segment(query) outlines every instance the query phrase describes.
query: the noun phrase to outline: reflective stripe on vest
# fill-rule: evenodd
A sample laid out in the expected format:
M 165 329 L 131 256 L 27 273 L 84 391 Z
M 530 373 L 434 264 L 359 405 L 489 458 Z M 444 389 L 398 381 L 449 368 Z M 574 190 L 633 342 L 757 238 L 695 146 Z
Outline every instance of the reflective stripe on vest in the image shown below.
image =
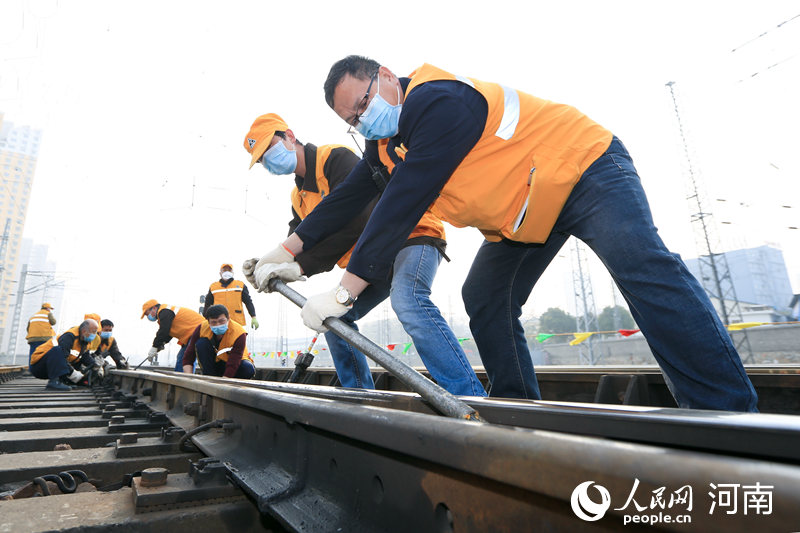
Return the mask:
M 451 175 L 430 210 L 446 222 L 458 227 L 472 226 L 481 230 L 489 241 L 498 241 L 503 237 L 522 242 L 541 243 L 546 240 L 571 191 L 585 170 L 606 151 L 613 137 L 612 133 L 590 119 L 573 107 L 549 101 L 493 83 L 453 75 L 426 63 L 413 73 L 405 94 L 406 99 L 417 86 L 431 81 L 446 80 L 464 82 L 476 90 L 486 99 L 488 112 L 485 127 L 480 139 Z
M 55 335 L 55 331 L 50 323 L 49 316 L 49 311 L 45 312 L 41 310 L 33 315 L 29 321 L 27 331 L 26 339 L 45 337 Z
M 220 281 L 213 282 L 208 290 L 214 295 L 214 304 L 224 305 L 228 311 L 231 319 L 244 326 L 246 322 L 244 314 L 242 299 L 242 295 L 244 288 L 244 283 L 238 280 L 232 280 L 227 287 L 223 287 Z
M 227 362 L 228 354 L 232 349 L 234 343 L 243 335 L 248 334 L 243 326 L 233 321 L 229 321 L 227 330 L 222 336 L 219 342 L 219 347 L 217 348 L 216 361 L 223 361 Z M 214 334 L 210 327 L 206 319 L 201 326 L 199 336 L 202 338 L 207 338 L 213 342 Z M 250 355 L 246 345 L 243 348 L 242 360 L 246 360 L 255 363 Z

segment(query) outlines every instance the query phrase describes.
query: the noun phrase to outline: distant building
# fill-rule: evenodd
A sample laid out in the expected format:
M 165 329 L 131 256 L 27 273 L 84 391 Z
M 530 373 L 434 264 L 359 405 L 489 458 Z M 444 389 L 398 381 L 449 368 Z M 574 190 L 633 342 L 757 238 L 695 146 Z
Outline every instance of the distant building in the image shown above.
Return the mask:
M 16 311 L 15 307 L 17 288 L 16 282 L 9 302 L 8 326 L 0 339 L 0 352 L 4 351 L 9 354 L 27 355 L 28 347 L 25 337 L 27 333 L 26 329 L 28 319 L 39 310 L 44 302 L 51 303 L 55 308 L 54 315 L 58 321 L 55 327 L 57 333 L 61 333 L 66 325 L 61 323 L 62 304 L 64 291 L 63 282 L 59 283 L 56 279 L 56 263 L 48 259 L 48 246 L 34 243 L 31 239 L 23 239 L 17 267 L 14 276 L 14 281 L 19 280 L 23 264 L 27 266 L 27 270 L 30 274 L 26 278 L 25 288 L 27 292 L 22 301 L 22 307 L 19 313 L 19 323 L 17 331 L 15 347 L 9 345 L 12 335 L 13 316 Z M 21 358 L 17 357 L 17 363 Z
M 4 121 L 4 116 L 0 112 L 0 249 L 1 253 L 0 258 L 0 338 L 4 337 L 7 329 L 10 325 L 14 300 L 9 296 L 16 291 L 14 283 L 19 261 L 22 237 L 41 139 L 41 131 L 25 126 L 16 126 L 10 122 Z M 0 345 L 0 351 L 5 350 L 5 345 Z
M 738 301 L 773 308 L 778 316 L 788 316 L 790 311 L 788 305 L 792 299 L 793 293 L 788 273 L 781 250 L 765 245 L 760 247 L 730 251 L 725 254 Z M 705 288 L 713 293 L 712 280 L 708 279 L 702 279 L 698 259 L 690 259 L 685 261 L 689 269 Z

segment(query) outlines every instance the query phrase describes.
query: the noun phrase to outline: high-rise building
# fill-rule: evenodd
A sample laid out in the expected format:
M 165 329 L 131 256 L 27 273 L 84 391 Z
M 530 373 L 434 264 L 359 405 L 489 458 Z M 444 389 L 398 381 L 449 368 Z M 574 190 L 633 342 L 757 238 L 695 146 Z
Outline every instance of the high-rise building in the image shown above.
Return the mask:
M 731 277 L 739 302 L 772 306 L 780 314 L 789 314 L 789 306 L 793 293 L 782 251 L 771 246 L 765 245 L 759 247 L 729 251 L 725 253 Z M 701 278 L 698 259 L 690 259 L 685 262 L 689 269 L 707 289 L 711 280 Z
M 14 285 L 21 247 L 22 237 L 41 139 L 41 131 L 27 126 L 16 126 L 10 122 L 4 121 L 4 115 L 0 112 L 0 253 L 0 309 L 0 340 L 10 324 L 12 310 L 15 302 L 9 296 L 15 292 Z

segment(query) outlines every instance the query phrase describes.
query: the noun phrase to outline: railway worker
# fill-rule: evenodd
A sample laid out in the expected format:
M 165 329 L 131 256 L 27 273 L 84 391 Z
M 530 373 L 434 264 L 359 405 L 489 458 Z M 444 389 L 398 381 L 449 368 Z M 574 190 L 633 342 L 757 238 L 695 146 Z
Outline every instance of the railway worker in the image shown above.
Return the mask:
M 95 352 L 95 354 L 103 358 L 107 357 L 111 357 L 118 369 L 128 369 L 129 367 L 127 360 L 121 353 L 116 340 L 113 334 L 114 323 L 108 319 L 104 319 L 100 321 L 101 330 L 99 333 L 100 341 L 99 345 Z
M 189 308 L 160 304 L 156 299 L 151 299 L 142 304 L 142 319 L 146 316 L 150 321 L 159 323 L 159 328 L 155 336 L 151 347 L 148 351 L 146 360 L 152 362 L 159 351 L 163 350 L 165 345 L 175 338 L 181 347 L 177 355 L 175 371 L 179 373 L 182 369 L 182 360 L 187 344 L 192 333 L 203 321 L 203 316 Z
M 220 266 L 220 279 L 211 284 L 204 300 L 203 316 L 209 307 L 216 304 L 221 304 L 226 307 L 231 315 L 231 319 L 246 327 L 246 320 L 244 314 L 243 305 L 246 307 L 251 318 L 251 324 L 254 329 L 258 329 L 259 325 L 254 306 L 246 285 L 241 281 L 234 279 L 232 264 L 225 263 Z
M 29 345 L 29 356 L 33 353 L 36 348 L 51 338 L 55 335 L 55 331 L 52 326 L 56 324 L 56 320 L 52 312 L 54 307 L 49 303 L 46 302 L 42 304 L 41 309 L 30 318 L 27 325 L 27 333 L 26 340 Z
M 540 392 L 521 322 L 521 309 L 537 280 L 571 234 L 588 244 L 606 265 L 625 298 L 665 375 L 679 407 L 741 411 L 756 411 L 757 396 L 729 336 L 704 291 L 677 255 L 669 252 L 656 231 L 642 185 L 627 150 L 612 133 L 572 107 L 549 101 L 497 84 L 455 75 L 425 63 L 408 77 L 400 78 L 373 60 L 353 55 L 333 64 L 324 86 L 326 101 L 338 116 L 369 139 L 385 140 L 403 158 L 355 248 L 340 284 L 356 299 L 369 284 L 387 277 L 395 254 L 420 215 L 430 209 L 452 225 L 478 227 L 485 237 L 461 290 L 472 332 L 490 380 L 492 396 L 539 399 Z M 363 165 L 297 227 L 284 244 L 293 254 L 311 246 L 344 223 L 341 213 L 357 209 L 369 200 L 363 191 L 370 178 Z M 309 298 L 301 313 L 307 325 L 320 330 L 324 318 L 348 312 L 333 290 Z
M 84 374 L 72 367 L 70 363 L 77 363 L 91 359 L 88 346 L 96 336 L 98 325 L 93 319 L 86 319 L 78 326 L 71 328 L 58 337 L 54 336 L 36 348 L 30 358 L 30 372 L 39 379 L 48 379 L 46 389 L 66 391 L 71 390 L 70 386 L 61 381 L 65 379 L 77 384 L 84 378 Z
M 455 336 L 429 297 L 432 283 L 446 246 L 444 229 L 440 220 L 429 213 L 421 215 L 404 236 L 402 245 L 395 254 L 392 278 L 373 285 L 350 308 L 345 294 L 340 292 L 348 312 L 342 319 L 357 331 L 356 321 L 389 296 L 393 307 L 404 328 L 412 338 L 423 362 L 438 383 L 454 394 L 482 396 L 485 392 Z M 290 234 L 332 190 L 336 189 L 354 168 L 360 168 L 359 158 L 347 147 L 336 145 L 316 146 L 299 142 L 287 124 L 277 114 L 267 114 L 257 118 L 245 138 L 244 147 L 251 154 L 250 167 L 259 161 L 271 174 L 284 175 L 294 173 L 295 185 L 291 195 L 293 219 L 289 223 Z M 288 282 L 332 269 L 335 263 L 345 269 L 350 256 L 350 251 L 364 227 L 381 190 L 388 177 L 388 166 L 394 167 L 394 161 L 387 152 L 372 165 L 370 176 L 375 179 L 366 189 L 369 200 L 356 210 L 340 212 L 344 224 L 297 255 L 280 246 L 258 259 L 245 261 L 244 271 L 249 280 L 260 290 L 266 290 L 270 278 L 276 276 Z M 342 387 L 375 388 L 366 356 L 333 333 L 326 331 L 326 338 Z M 377 157 L 378 147 L 375 143 L 366 149 Z
M 206 319 L 194 329 L 183 355 L 182 364 L 184 373 L 191 373 L 196 359 L 204 375 L 219 376 L 232 378 L 251 379 L 255 373 L 255 366 L 246 345 L 247 332 L 243 326 L 230 317 L 228 309 L 224 305 L 216 304 L 209 307 L 206 311 Z

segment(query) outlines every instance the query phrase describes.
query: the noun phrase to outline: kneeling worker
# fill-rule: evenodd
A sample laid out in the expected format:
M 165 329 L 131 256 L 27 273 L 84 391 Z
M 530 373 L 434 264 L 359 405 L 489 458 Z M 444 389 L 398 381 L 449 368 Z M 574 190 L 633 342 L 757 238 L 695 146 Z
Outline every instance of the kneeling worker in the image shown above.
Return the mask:
M 68 363 L 79 362 L 84 354 L 88 356 L 88 346 L 96 336 L 98 325 L 93 319 L 86 319 L 78 326 L 72 328 L 58 337 L 53 337 L 36 348 L 30 358 L 30 372 L 39 379 L 49 379 L 45 388 L 56 390 L 67 391 L 72 389 L 69 385 L 62 383 L 61 379 L 66 378 L 73 383 L 77 383 L 84 378 L 84 374 L 73 368 Z
M 204 375 L 219 376 L 232 378 L 249 379 L 255 375 L 255 367 L 246 345 L 247 334 L 245 328 L 236 321 L 231 320 L 227 308 L 223 305 L 217 304 L 206 309 L 206 318 L 193 332 L 186 347 L 182 362 L 184 373 L 192 373 L 195 360 L 197 359 Z
M 152 361 L 156 356 L 172 338 L 176 338 L 181 347 L 177 355 L 175 371 L 180 373 L 182 365 L 181 361 L 190 337 L 197 326 L 204 322 L 203 316 L 191 309 L 163 304 L 159 304 L 157 300 L 151 299 L 144 303 L 142 307 L 142 318 L 147 316 L 148 320 L 159 323 L 159 328 L 147 355 L 147 361 Z

